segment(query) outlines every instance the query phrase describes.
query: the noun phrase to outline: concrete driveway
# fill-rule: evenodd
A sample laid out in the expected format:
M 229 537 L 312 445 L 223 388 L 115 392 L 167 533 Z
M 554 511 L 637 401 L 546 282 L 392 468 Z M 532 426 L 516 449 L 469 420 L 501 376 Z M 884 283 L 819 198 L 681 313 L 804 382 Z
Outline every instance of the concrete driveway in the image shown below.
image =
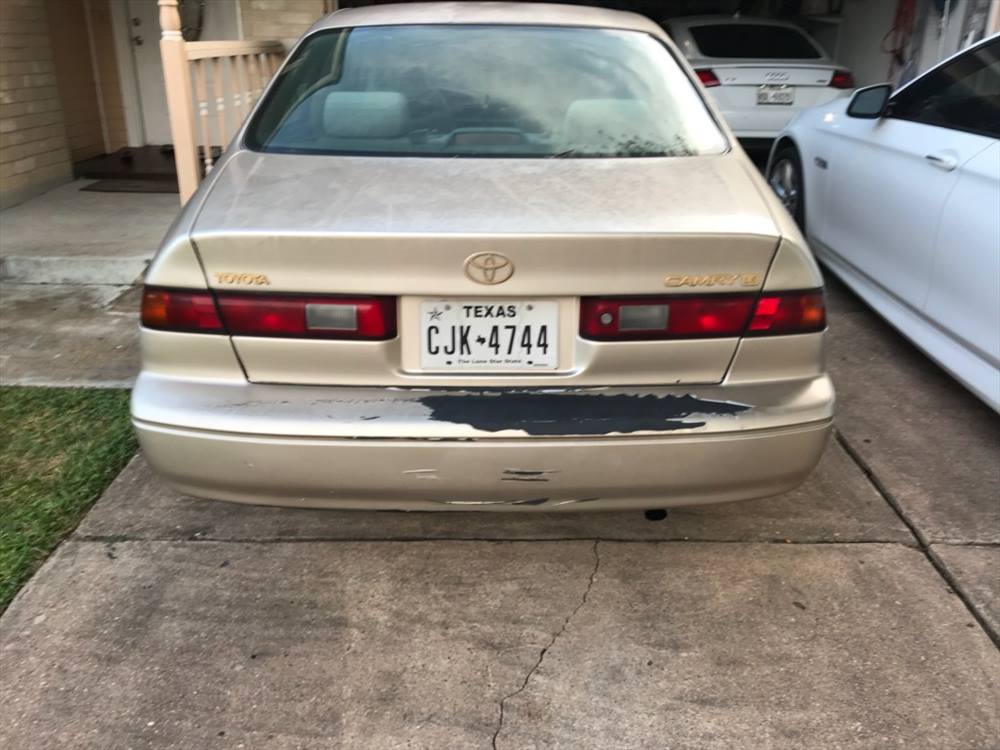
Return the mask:
M 1000 747 L 1000 505 L 1000 420 L 836 284 L 832 285 L 830 362 L 840 394 L 838 432 L 815 475 L 797 492 L 767 500 L 671 512 L 666 522 L 646 522 L 641 514 L 557 515 L 425 514 L 295 511 L 211 503 L 177 497 L 161 485 L 138 456 L 0 619 L 0 748 L 832 748 L 983 749 Z

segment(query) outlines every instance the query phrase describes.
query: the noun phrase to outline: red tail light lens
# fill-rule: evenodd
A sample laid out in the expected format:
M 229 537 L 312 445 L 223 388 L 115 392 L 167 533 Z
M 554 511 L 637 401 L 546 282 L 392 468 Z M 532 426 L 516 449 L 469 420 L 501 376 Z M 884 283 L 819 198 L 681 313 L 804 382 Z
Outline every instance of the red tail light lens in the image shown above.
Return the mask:
M 357 298 L 279 295 L 219 294 L 218 298 L 223 321 L 231 335 L 278 337 L 372 340 L 392 339 L 396 334 L 396 306 L 394 297 L 361 297 Z
M 581 318 L 580 333 L 583 338 L 597 340 L 629 340 L 726 337 L 742 335 L 753 310 L 755 295 L 717 295 L 708 297 L 674 297 L 582 298 L 581 303 Z M 663 323 L 657 327 L 639 328 L 627 322 L 639 316 L 630 315 L 629 308 L 634 306 L 649 309 L 663 308 L 665 312 L 658 317 Z M 647 315 L 651 323 L 655 316 Z
M 823 291 L 811 290 L 803 292 L 785 292 L 765 295 L 747 294 L 716 295 L 701 297 L 635 297 L 603 298 L 589 297 L 581 299 L 580 336 L 585 339 L 605 341 L 656 340 L 776 335 L 821 331 L 826 325 Z
M 822 291 L 809 291 L 777 294 L 766 294 L 758 300 L 754 316 L 747 331 L 747 336 L 774 335 L 820 331 L 826 327 L 825 301 Z
M 847 70 L 835 70 L 828 85 L 831 87 L 838 89 L 851 89 L 855 87 L 855 82 L 852 73 Z
M 159 330 L 253 336 L 369 340 L 386 340 L 396 336 L 396 302 L 394 296 L 346 297 L 231 293 L 147 288 L 144 292 L 142 308 L 142 325 Z
M 722 84 L 712 69 L 702 68 L 704 69 L 696 69 L 695 72 L 702 84 L 706 87 L 714 87 Z
M 149 328 L 182 332 L 211 333 L 225 333 L 212 294 L 207 291 L 174 290 L 146 288 L 143 294 L 141 310 L 141 319 L 142 325 Z

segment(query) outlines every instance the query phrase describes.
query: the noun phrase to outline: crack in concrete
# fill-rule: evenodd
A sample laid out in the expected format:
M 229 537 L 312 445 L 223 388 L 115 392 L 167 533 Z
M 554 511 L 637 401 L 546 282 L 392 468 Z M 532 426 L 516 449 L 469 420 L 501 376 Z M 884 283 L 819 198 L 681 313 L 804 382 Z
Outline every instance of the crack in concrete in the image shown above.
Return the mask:
M 507 702 L 515 697 L 526 689 L 532 677 L 541 666 L 547 653 L 567 629 L 570 622 L 587 602 L 600 565 L 600 558 L 598 548 L 601 540 L 595 540 L 592 549 L 594 557 L 594 565 L 589 577 L 588 583 L 580 601 L 565 619 L 560 628 L 540 651 L 537 659 L 524 678 L 520 686 L 512 692 L 502 697 L 499 703 L 499 713 L 497 725 L 491 739 L 492 750 L 497 750 L 497 744 L 498 738 L 504 726 L 505 710 Z
M 874 488 L 889 505 L 916 540 L 918 549 L 933 568 L 964 605 L 969 613 L 998 649 L 1000 646 L 1000 632 L 995 631 L 985 617 L 979 610 L 972 598 L 948 568 L 945 563 L 933 550 L 934 544 L 906 511 L 894 494 L 881 481 L 872 468 L 839 430 L 835 430 L 833 435 L 848 455 L 865 475 Z

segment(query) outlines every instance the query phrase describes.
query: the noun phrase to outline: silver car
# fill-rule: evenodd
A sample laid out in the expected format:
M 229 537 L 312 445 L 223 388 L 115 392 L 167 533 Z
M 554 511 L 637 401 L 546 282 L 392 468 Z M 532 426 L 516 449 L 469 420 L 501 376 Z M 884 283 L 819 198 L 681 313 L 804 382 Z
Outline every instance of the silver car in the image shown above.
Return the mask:
M 143 368 L 132 397 L 133 420 L 148 460 L 177 489 L 193 496 L 244 502 L 333 508 L 550 510 L 654 508 L 762 497 L 795 488 L 815 466 L 831 429 L 834 395 L 823 361 L 825 317 L 821 275 L 798 229 L 745 156 L 682 57 L 658 25 L 636 14 L 558 5 L 442 3 L 341 10 L 316 24 L 298 43 L 229 150 L 176 220 L 147 274 L 142 313 Z

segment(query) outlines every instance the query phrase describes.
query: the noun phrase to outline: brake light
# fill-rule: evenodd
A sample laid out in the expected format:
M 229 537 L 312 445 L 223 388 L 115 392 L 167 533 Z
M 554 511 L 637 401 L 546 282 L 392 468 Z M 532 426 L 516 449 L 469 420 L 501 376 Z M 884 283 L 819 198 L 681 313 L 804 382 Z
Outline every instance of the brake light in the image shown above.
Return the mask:
M 754 316 L 750 323 L 747 333 L 748 336 L 774 335 L 820 331 L 826 327 L 825 303 L 822 291 L 809 291 L 764 295 L 758 300 Z
M 702 84 L 706 87 L 713 87 L 721 85 L 720 81 L 712 69 L 703 68 L 701 69 L 696 69 L 695 72 Z
M 821 331 L 826 325 L 823 291 L 810 290 L 803 292 L 787 292 L 768 294 L 759 297 L 755 294 L 730 294 L 699 297 L 650 297 L 644 296 L 609 298 L 587 297 L 581 299 L 580 334 L 583 339 L 606 341 L 655 340 L 776 335 Z
M 236 293 L 145 288 L 141 316 L 143 326 L 160 330 L 253 336 L 370 340 L 386 340 L 396 336 L 396 298 L 387 296 L 351 297 Z
M 852 73 L 847 70 L 835 70 L 828 85 L 831 87 L 838 89 L 851 89 L 855 87 L 855 82 Z
M 231 335 L 250 336 L 372 340 L 392 339 L 396 334 L 396 314 L 395 297 L 331 297 L 259 294 L 220 294 L 218 296 L 222 319 Z
M 225 333 L 212 294 L 207 291 L 174 290 L 150 288 L 146 288 L 143 293 L 141 309 L 141 319 L 142 325 L 149 328 L 182 332 L 211 333 Z

